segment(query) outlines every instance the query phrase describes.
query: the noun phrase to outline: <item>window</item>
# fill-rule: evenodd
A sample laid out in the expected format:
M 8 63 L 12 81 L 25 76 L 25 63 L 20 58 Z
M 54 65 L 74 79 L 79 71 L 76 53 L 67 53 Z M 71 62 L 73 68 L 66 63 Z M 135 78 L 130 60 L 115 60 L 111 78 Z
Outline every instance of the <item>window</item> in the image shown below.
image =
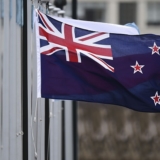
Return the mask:
M 136 3 L 134 2 L 121 2 L 119 6 L 119 23 L 123 25 L 127 23 L 135 22 L 136 24 Z
M 78 4 L 78 8 L 77 13 L 78 19 L 92 21 L 96 21 L 103 22 L 105 21 L 106 13 L 106 2 L 100 2 L 102 3 L 96 2 L 79 2 Z M 65 7 L 66 15 L 71 16 L 71 3 L 68 2 L 67 6 Z
M 94 9 L 90 8 L 86 8 L 85 11 L 84 17 L 83 18 L 84 20 L 95 21 L 104 21 L 104 17 L 103 13 L 104 13 L 103 9 L 99 9 L 93 8 Z
M 150 25 L 160 25 L 160 2 L 148 2 L 147 7 L 148 11 L 147 14 L 148 12 L 147 19 L 148 17 L 147 21 L 147 24 Z

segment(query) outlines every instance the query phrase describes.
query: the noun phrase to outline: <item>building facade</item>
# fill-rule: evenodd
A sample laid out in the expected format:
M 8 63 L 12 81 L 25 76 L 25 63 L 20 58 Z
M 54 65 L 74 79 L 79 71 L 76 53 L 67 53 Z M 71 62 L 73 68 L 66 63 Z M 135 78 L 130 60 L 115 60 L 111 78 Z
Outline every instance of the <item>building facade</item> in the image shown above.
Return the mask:
M 143 0 L 92 0 L 79 0 L 78 3 L 78 10 L 77 14 L 79 19 L 95 21 L 99 21 L 103 22 L 119 24 L 124 24 L 132 22 L 135 22 L 138 26 L 141 34 L 151 33 L 155 34 L 159 34 L 160 18 L 160 1 L 156 0 L 147 0 L 149 1 Z M 69 17 L 71 14 L 71 3 L 70 0 L 65 8 L 66 12 L 66 13 Z

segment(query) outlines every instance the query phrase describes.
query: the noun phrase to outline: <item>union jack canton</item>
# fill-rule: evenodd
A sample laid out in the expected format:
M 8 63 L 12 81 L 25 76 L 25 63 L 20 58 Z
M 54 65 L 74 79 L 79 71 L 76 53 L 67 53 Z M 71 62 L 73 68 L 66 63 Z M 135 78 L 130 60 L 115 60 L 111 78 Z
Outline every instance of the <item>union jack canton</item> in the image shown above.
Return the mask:
M 53 19 L 46 15 L 38 11 L 39 21 L 39 32 L 40 38 L 41 40 L 45 40 L 49 43 L 46 45 L 41 47 L 40 49 L 40 53 L 43 54 L 48 55 L 48 56 L 53 54 L 61 50 L 65 50 L 66 57 L 66 61 L 73 62 L 81 63 L 81 54 L 83 54 L 93 60 L 106 69 L 112 72 L 114 72 L 114 68 L 110 65 L 106 63 L 103 59 L 113 60 L 111 45 L 101 44 L 96 43 L 104 39 L 109 38 L 109 33 L 99 32 L 89 31 L 74 27 L 67 24 L 61 23 L 61 25 L 56 26 L 54 22 L 53 24 Z M 82 35 L 76 35 L 76 29 L 77 29 L 82 32 Z

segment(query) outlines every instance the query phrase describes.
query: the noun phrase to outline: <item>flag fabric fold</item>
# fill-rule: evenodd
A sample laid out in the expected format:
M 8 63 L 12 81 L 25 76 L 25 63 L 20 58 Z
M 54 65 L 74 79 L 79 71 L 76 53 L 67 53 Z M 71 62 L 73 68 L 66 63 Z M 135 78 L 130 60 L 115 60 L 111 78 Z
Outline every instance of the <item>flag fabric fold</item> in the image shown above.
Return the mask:
M 134 110 L 146 112 L 160 112 L 160 36 L 150 34 L 140 35 L 114 34 L 103 30 L 101 31 L 96 31 L 90 27 L 82 28 L 70 24 L 63 19 L 63 22 L 59 19 L 48 16 L 38 11 L 37 10 L 36 34 L 37 44 L 38 82 L 38 97 L 57 99 L 72 100 L 94 102 L 109 104 L 113 104 L 123 106 Z M 135 34 L 139 33 L 135 31 Z

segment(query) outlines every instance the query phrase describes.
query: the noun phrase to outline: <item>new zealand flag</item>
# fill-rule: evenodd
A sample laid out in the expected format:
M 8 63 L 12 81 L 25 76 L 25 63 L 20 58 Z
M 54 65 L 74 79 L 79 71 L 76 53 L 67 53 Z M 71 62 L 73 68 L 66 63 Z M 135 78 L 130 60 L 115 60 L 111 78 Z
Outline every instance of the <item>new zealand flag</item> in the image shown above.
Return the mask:
M 38 86 L 39 96 L 45 98 L 70 100 L 85 101 L 119 105 L 122 106 L 139 111 L 150 112 L 160 112 L 160 36 L 151 34 L 141 35 L 131 35 L 115 34 L 103 32 L 97 32 L 78 28 L 68 24 L 63 23 L 38 11 L 37 12 L 38 16 L 37 29 L 37 37 Z

